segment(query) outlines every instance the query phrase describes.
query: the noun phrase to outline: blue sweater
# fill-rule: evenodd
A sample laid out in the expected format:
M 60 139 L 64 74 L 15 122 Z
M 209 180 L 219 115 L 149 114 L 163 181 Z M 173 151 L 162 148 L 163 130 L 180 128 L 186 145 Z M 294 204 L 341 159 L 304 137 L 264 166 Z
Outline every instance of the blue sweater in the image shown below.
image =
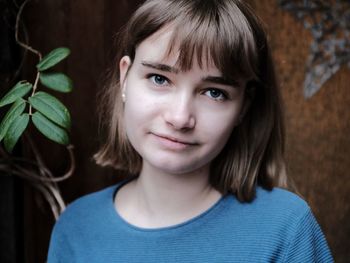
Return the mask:
M 250 203 L 242 203 L 237 200 L 234 195 L 227 195 L 219 200 L 215 205 L 200 215 L 183 223 L 169 227 L 153 229 L 144 229 L 129 224 L 120 217 L 114 208 L 113 199 L 120 184 L 81 198 L 71 204 L 61 216 L 55 225 L 52 233 L 48 257 L 48 263 L 56 263 L 77 262 L 88 263 L 99 262 L 103 263 L 114 262 L 164 262 L 168 263 L 175 262 L 221 262 L 333 262 L 327 243 L 308 205 L 301 198 L 287 191 L 278 188 L 268 191 L 258 187 L 256 199 Z

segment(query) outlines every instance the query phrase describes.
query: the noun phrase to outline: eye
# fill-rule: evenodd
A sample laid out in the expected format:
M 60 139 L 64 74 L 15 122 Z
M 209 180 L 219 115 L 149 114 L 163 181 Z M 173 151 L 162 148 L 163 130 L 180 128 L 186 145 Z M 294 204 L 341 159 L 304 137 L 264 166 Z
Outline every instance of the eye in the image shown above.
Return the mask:
M 218 89 L 214 88 L 211 88 L 207 90 L 204 93 L 205 95 L 210 97 L 211 98 L 215 100 L 219 100 L 222 101 L 227 99 L 227 95 L 222 91 Z
M 161 75 L 155 74 L 151 74 L 147 76 L 155 85 L 162 86 L 167 85 L 169 82 L 167 78 Z

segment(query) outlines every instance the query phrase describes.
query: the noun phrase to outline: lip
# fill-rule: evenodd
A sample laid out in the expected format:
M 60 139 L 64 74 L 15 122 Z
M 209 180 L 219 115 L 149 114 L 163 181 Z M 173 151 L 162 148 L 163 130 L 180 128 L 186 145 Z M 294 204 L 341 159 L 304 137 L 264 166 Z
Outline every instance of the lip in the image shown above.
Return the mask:
M 163 147 L 175 150 L 180 150 L 188 148 L 192 146 L 198 145 L 198 143 L 192 142 L 182 139 L 167 135 L 151 133 L 156 139 Z

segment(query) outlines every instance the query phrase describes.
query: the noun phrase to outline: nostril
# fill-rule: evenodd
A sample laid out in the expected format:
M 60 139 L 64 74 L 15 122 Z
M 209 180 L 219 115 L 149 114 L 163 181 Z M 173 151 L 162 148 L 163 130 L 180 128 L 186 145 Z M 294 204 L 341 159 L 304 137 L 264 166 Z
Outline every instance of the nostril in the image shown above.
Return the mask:
M 173 128 L 179 130 L 184 130 L 183 131 L 192 129 L 195 127 L 196 121 L 194 112 L 194 105 L 192 99 L 191 94 L 185 92 L 180 94 L 178 93 L 171 99 L 173 99 L 168 105 L 164 112 L 164 118 L 165 122 Z
M 174 128 L 178 130 L 188 130 L 193 129 L 195 125 L 195 121 L 193 117 L 186 118 L 182 118 L 172 117 L 174 118 L 169 118 L 167 119 L 167 123 Z
M 188 112 L 180 111 L 176 111 L 178 112 L 169 112 L 166 114 L 165 115 L 165 120 L 167 124 L 171 126 L 175 129 L 180 130 L 186 130 L 193 129 L 195 125 L 195 119 L 193 115 Z

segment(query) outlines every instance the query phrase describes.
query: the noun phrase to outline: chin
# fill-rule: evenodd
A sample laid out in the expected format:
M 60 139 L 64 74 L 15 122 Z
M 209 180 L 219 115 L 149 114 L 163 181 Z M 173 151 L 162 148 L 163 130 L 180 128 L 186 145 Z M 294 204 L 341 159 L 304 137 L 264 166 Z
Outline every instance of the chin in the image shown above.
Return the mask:
M 159 162 L 159 159 L 158 162 L 153 164 L 154 167 L 159 170 L 164 172 L 165 173 L 176 175 L 188 174 L 199 170 L 204 168 L 205 165 L 201 165 L 197 163 L 193 162 L 194 163 L 189 162 L 179 161 L 178 162 L 170 161 Z

